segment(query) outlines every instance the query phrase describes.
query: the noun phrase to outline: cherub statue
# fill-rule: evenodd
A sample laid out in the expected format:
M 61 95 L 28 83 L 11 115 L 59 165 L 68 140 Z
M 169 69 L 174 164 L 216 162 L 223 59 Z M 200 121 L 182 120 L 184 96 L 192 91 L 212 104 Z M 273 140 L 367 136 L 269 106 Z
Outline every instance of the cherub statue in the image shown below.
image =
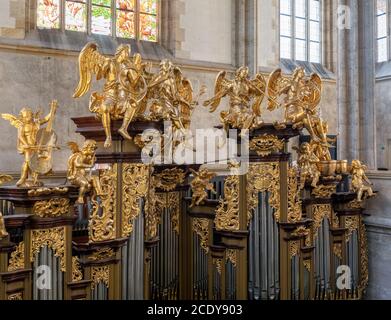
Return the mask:
M 293 128 L 300 128 L 305 127 L 313 140 L 325 141 L 326 134 L 324 131 L 324 124 L 318 114 L 318 108 L 320 101 L 322 88 L 321 79 L 318 74 L 313 74 L 307 79 L 303 67 L 298 67 L 294 72 L 291 78 L 283 76 L 281 69 L 277 69 L 270 75 L 267 88 L 269 99 L 268 109 L 272 111 L 279 107 L 283 107 L 285 111 L 284 121 L 276 124 L 276 125 L 283 128 L 288 124 L 293 124 Z M 281 102 L 278 98 L 283 97 Z
M 375 195 L 371 187 L 371 185 L 373 185 L 367 177 L 365 173 L 367 167 L 364 165 L 358 160 L 353 160 L 352 163 L 351 167 L 352 181 L 352 191 L 356 193 L 357 193 L 357 202 L 361 202 L 365 199 L 371 197 Z
M 89 110 L 102 120 L 102 124 L 104 128 L 106 136 L 105 147 L 110 147 L 112 142 L 111 127 L 111 120 L 124 119 L 119 132 L 125 139 L 131 139 L 127 131 L 130 123 L 139 115 L 145 111 L 145 101 L 143 101 L 147 93 L 147 85 L 145 77 L 150 76 L 146 70 L 148 64 L 142 63 L 141 55 L 137 54 L 131 57 L 131 50 L 129 45 L 120 45 L 117 50 L 113 58 L 107 57 L 99 53 L 96 43 L 88 43 L 83 49 L 79 56 L 79 70 L 80 78 L 78 86 L 75 91 L 73 97 L 78 98 L 83 96 L 90 90 L 92 77 L 94 73 L 97 80 L 105 79 L 105 83 L 102 92 L 93 92 L 90 97 Z
M 82 204 L 84 201 L 84 195 L 88 192 L 92 190 L 94 192 L 94 196 L 98 196 L 102 194 L 100 182 L 98 176 L 91 176 L 90 170 L 94 167 L 96 159 L 95 156 L 95 152 L 97 148 L 96 142 L 93 140 L 86 140 L 83 146 L 80 150 L 76 142 L 69 142 L 68 144 L 72 151 L 72 155 L 69 157 L 68 162 L 67 178 L 70 183 L 74 185 L 79 187 L 79 196 L 77 202 Z
M 320 176 L 320 172 L 317 166 L 319 159 L 315 154 L 313 149 L 309 143 L 303 143 L 300 147 L 300 149 L 294 147 L 299 155 L 298 163 L 300 170 L 300 189 L 304 189 L 306 181 L 311 181 L 311 186 L 316 188 L 319 181 Z
M 6 231 L 4 219 L 1 212 L 0 213 L 0 240 L 1 240 L 8 236 L 8 232 Z M 0 185 L 6 182 L 9 182 L 13 180 L 12 176 L 0 174 Z
M 258 128 L 262 123 L 261 116 L 262 114 L 261 105 L 265 95 L 266 86 L 266 82 L 262 74 L 257 74 L 254 79 L 249 80 L 249 71 L 248 67 L 241 67 L 236 71 L 234 80 L 226 80 L 226 72 L 223 71 L 218 74 L 215 84 L 215 96 L 212 98 L 204 102 L 204 106 L 211 106 L 210 111 L 211 113 L 215 111 L 221 103 L 221 99 L 227 96 L 229 97 L 229 111 L 224 111 L 220 113 L 220 118 L 226 130 L 230 127 L 242 129 Z
M 203 168 L 198 172 L 192 169 L 190 169 L 194 176 L 194 177 L 190 184 L 193 193 L 192 196 L 192 202 L 190 208 L 200 205 L 206 199 L 208 194 L 207 191 L 210 191 L 215 194 L 217 193 L 214 189 L 213 183 L 209 181 L 216 176 L 216 174 L 207 170 L 209 169 Z
M 21 171 L 21 176 L 19 180 L 16 184 L 19 187 L 27 187 L 40 186 L 43 184 L 38 181 L 39 169 L 37 165 L 43 165 L 46 169 L 46 173 L 51 170 L 51 150 L 55 147 L 56 139 L 56 135 L 51 129 L 57 106 L 57 100 L 52 100 L 50 107 L 50 113 L 43 118 L 40 117 L 41 111 L 34 112 L 28 107 L 23 108 L 20 112 L 19 116 L 15 116 L 10 114 L 2 114 L 3 119 L 10 121 L 11 124 L 18 129 L 17 145 L 17 149 L 19 153 L 24 155 L 24 160 Z M 47 127 L 43 129 L 41 125 L 48 123 Z M 33 159 L 36 166 L 33 168 L 32 163 Z
M 193 101 L 193 89 L 190 81 L 183 76 L 181 70 L 177 67 L 173 65 L 171 61 L 167 60 L 162 60 L 160 64 L 160 70 L 151 80 L 148 84 L 148 98 L 152 100 L 150 108 L 150 118 L 153 120 L 170 120 L 173 122 L 174 128 L 184 131 L 190 127 L 191 114 L 194 107 L 197 102 Z

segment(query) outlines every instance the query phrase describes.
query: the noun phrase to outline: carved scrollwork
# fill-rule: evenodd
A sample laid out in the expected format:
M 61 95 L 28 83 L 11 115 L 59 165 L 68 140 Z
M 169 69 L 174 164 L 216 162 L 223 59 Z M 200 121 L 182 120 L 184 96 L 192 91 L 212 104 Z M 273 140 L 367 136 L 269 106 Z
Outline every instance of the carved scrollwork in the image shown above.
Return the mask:
M 133 221 L 139 216 L 141 212 L 140 200 L 146 197 L 148 190 L 150 169 L 149 171 L 149 166 L 141 164 L 124 164 L 122 177 L 123 181 L 122 190 L 122 237 L 129 237 L 133 229 Z
M 277 152 L 281 151 L 284 147 L 284 141 L 279 139 L 278 138 L 277 136 L 264 134 L 266 135 L 263 135 L 252 139 L 250 143 L 250 150 L 252 150 L 256 152 L 259 156 L 264 157 L 269 155 L 273 153 L 273 152 Z
M 367 236 L 365 224 L 361 221 L 359 234 L 360 256 L 360 290 L 362 291 L 367 287 L 369 278 L 368 265 L 368 249 Z
M 102 171 L 100 175 L 100 182 L 102 190 L 101 200 L 100 204 L 97 199 L 93 198 L 91 200 L 93 208 L 89 220 L 89 242 L 96 242 L 114 239 L 115 237 L 115 224 L 116 210 L 117 188 L 117 164 L 114 164 L 111 168 Z
M 25 265 L 25 256 L 24 252 L 25 248 L 24 243 L 22 240 L 11 254 L 8 266 L 8 272 L 16 271 L 17 270 L 24 269 Z
M 342 260 L 342 244 L 340 243 L 334 243 L 333 246 L 333 252 L 336 257 L 341 260 Z
M 102 260 L 110 258 L 114 256 L 114 251 L 112 248 L 107 247 L 103 248 L 102 248 L 95 252 L 90 255 L 89 260 L 95 261 Z
M 42 247 L 46 246 L 52 249 L 55 256 L 59 258 L 60 261 L 61 271 L 64 272 L 66 271 L 66 265 L 65 248 L 66 244 L 65 239 L 65 227 L 55 227 L 57 228 L 32 230 L 31 233 L 30 256 L 30 261 L 33 262 L 36 256 L 40 251 Z
M 313 189 L 312 194 L 315 198 L 329 198 L 333 195 L 332 194 L 336 193 L 336 185 L 321 185 L 323 184 L 317 186 L 317 187 Z
M 280 177 L 279 162 L 272 162 L 270 163 L 262 163 L 250 164 L 249 168 L 247 184 L 247 214 L 248 224 L 251 220 L 254 212 L 258 205 L 258 192 L 270 191 L 269 204 L 274 210 L 274 215 L 277 222 L 280 218 Z
M 57 187 L 51 188 L 41 187 L 43 188 L 38 188 L 29 190 L 28 192 L 28 196 L 33 197 L 35 197 L 45 195 L 63 195 L 67 193 L 68 192 L 68 188 L 66 187 Z
M 352 234 L 354 231 L 358 230 L 358 229 L 360 225 L 360 217 L 358 216 L 346 216 L 345 219 L 345 228 L 347 229 L 346 238 L 346 242 L 349 242 Z
M 290 167 L 288 173 L 288 222 L 299 222 L 302 218 L 302 202 L 300 198 L 300 190 L 297 178 L 298 170 L 294 167 Z
M 231 175 L 226 178 L 224 185 L 224 199 L 220 199 L 218 208 L 216 209 L 215 224 L 217 230 L 222 231 L 235 231 L 240 229 L 239 220 L 239 176 L 235 175 Z
M 218 274 L 221 275 L 222 271 L 222 264 L 223 260 L 220 258 L 213 258 L 212 262 L 215 266 Z
M 172 192 L 167 194 L 167 206 L 171 211 L 171 221 L 173 229 L 178 235 L 179 233 L 179 224 L 180 206 L 181 200 L 180 193 L 176 192 Z
M 155 174 L 153 178 L 155 187 L 163 190 L 167 192 L 172 191 L 176 188 L 176 186 L 181 184 L 184 182 L 185 178 L 185 174 L 184 170 L 178 168 L 175 168 L 171 169 L 166 169 L 161 172 L 162 173 Z
M 209 243 L 208 245 L 209 239 L 209 220 L 204 218 L 193 218 L 192 225 L 193 232 L 194 232 L 199 236 L 200 240 L 200 245 L 205 251 L 205 253 L 208 253 L 209 249 Z
M 83 279 L 83 275 L 81 266 L 77 257 L 75 256 L 73 256 L 72 259 L 72 282 L 77 282 L 82 280 Z
M 41 217 L 56 217 L 66 215 L 70 212 L 69 211 L 70 202 L 68 198 L 51 198 L 53 199 L 39 201 L 35 202 L 33 208 L 33 212 L 36 216 Z
M 93 266 L 91 269 L 91 278 L 93 282 L 94 285 L 92 287 L 93 291 L 99 283 L 103 283 L 107 288 L 109 288 L 109 282 L 110 270 L 108 265 L 104 266 Z
M 231 262 L 234 267 L 238 266 L 237 265 L 237 250 L 232 249 L 228 249 L 226 252 L 226 260 Z
M 300 251 L 300 242 L 299 240 L 295 240 L 293 241 L 289 241 L 289 255 L 291 259 L 296 256 L 299 255 Z
M 21 292 L 17 292 L 15 293 L 9 294 L 7 298 L 7 300 L 23 300 L 23 293 Z

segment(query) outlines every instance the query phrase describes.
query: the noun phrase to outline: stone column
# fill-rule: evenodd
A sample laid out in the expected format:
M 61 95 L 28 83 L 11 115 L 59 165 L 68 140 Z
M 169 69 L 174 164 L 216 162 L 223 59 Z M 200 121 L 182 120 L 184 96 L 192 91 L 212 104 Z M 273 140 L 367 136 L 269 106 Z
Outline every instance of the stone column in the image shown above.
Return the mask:
M 376 166 L 376 153 L 372 150 L 376 146 L 375 139 L 374 90 L 374 74 L 375 70 L 374 49 L 374 2 L 371 0 L 339 0 L 337 5 L 346 7 L 346 18 L 350 20 L 350 23 L 345 24 L 345 28 L 338 27 L 338 55 L 337 78 L 339 117 L 339 157 L 350 161 L 354 159 L 361 159 L 373 170 Z

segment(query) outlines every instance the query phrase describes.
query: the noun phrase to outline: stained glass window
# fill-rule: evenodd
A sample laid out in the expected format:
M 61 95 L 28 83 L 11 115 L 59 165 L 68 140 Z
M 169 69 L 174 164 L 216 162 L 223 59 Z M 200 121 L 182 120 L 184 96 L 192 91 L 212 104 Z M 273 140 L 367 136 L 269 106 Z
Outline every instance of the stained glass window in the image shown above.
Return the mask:
M 280 57 L 293 60 L 308 61 L 315 63 L 321 63 L 321 25 L 320 21 L 321 15 L 321 0 L 280 0 Z
M 156 42 L 158 34 L 158 0 L 38 0 L 37 23 L 37 28 L 60 29 L 81 32 L 87 32 L 92 34 L 113 35 L 123 38 L 130 38 L 148 41 Z
M 383 62 L 389 60 L 389 39 L 390 39 L 388 30 L 389 16 L 388 17 L 389 9 L 389 0 L 377 0 L 377 10 L 376 14 L 377 26 L 377 62 Z

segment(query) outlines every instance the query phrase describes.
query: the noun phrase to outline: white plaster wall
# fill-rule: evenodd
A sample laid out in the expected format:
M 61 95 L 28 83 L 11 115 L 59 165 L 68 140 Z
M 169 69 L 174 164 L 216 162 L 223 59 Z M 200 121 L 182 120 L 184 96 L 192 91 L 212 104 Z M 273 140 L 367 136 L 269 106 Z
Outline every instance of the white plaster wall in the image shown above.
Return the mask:
M 184 41 L 181 48 L 188 56 L 184 57 L 192 60 L 196 60 L 231 64 L 231 56 L 232 38 L 231 33 L 232 23 L 231 0 L 185 0 L 185 13 L 180 18 L 180 25 L 184 30 Z

